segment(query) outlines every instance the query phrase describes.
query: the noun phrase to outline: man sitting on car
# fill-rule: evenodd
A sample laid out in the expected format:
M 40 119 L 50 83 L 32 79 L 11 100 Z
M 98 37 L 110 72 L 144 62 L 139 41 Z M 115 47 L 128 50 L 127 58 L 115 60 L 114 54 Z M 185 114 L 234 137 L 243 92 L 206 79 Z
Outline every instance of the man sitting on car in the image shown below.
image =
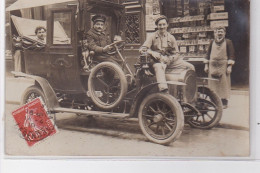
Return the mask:
M 195 70 L 194 66 L 191 64 L 183 60 L 182 59 L 179 55 L 179 49 L 175 37 L 168 32 L 167 33 L 168 24 L 168 20 L 166 16 L 161 15 L 156 19 L 155 23 L 157 27 L 158 30 L 148 37 L 147 39 L 140 49 L 140 53 L 146 53 L 151 56 L 152 56 L 154 61 L 153 66 L 155 73 L 156 79 L 159 84 L 159 90 L 163 92 L 168 92 L 168 86 L 166 82 L 166 78 L 165 73 L 166 68 L 170 69 L 181 68 Z
M 82 53 L 84 57 L 89 55 L 88 51 L 94 51 L 95 55 L 94 56 L 94 60 L 100 62 L 106 61 L 115 62 L 119 64 L 121 64 L 121 60 L 115 57 L 116 56 L 111 56 L 107 54 L 112 48 L 112 47 L 108 45 L 112 43 L 111 40 L 110 36 L 105 33 L 104 30 L 106 19 L 106 17 L 102 15 L 96 15 L 92 17 L 93 24 L 93 28 L 92 28 L 86 33 L 84 33 L 83 38 L 83 46 Z

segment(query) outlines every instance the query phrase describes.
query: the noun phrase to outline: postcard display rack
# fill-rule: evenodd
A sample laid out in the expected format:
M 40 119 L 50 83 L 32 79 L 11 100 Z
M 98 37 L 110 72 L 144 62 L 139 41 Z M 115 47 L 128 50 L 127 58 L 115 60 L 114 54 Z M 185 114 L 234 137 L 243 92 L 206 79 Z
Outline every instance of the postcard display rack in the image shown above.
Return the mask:
M 164 0 L 162 4 L 161 13 L 166 15 L 169 19 L 169 32 L 174 35 L 177 41 L 179 48 L 180 52 L 184 57 L 185 60 L 192 61 L 197 61 L 202 62 L 204 58 L 209 47 L 210 42 L 214 37 L 213 28 L 220 26 L 228 27 L 228 12 L 225 12 L 225 4 L 224 0 Z M 146 14 L 146 25 L 147 37 L 153 29 L 151 21 L 156 19 L 159 14 Z M 154 5 L 156 0 L 149 0 Z M 153 9 L 150 13 L 157 11 Z M 148 9 L 150 5 L 148 2 L 148 7 Z

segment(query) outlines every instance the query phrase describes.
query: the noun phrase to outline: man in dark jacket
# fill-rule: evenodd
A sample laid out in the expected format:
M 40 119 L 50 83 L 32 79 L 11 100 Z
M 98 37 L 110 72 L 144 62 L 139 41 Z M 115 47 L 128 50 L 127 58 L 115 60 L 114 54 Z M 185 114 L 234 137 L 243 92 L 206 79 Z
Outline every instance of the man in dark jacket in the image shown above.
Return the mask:
M 94 15 L 96 16 L 92 17 L 93 24 L 93 28 L 91 28 L 85 35 L 84 33 L 83 39 L 86 40 L 88 45 L 87 46 L 83 46 L 83 55 L 85 50 L 86 51 L 87 47 L 90 51 L 95 51 L 94 60 L 99 62 L 108 61 L 120 63 L 121 61 L 117 58 L 113 56 L 108 55 L 107 52 L 112 49 L 112 47 L 108 45 L 112 43 L 111 40 L 110 36 L 108 35 L 104 32 L 104 28 L 106 20 L 105 16 L 99 15 Z

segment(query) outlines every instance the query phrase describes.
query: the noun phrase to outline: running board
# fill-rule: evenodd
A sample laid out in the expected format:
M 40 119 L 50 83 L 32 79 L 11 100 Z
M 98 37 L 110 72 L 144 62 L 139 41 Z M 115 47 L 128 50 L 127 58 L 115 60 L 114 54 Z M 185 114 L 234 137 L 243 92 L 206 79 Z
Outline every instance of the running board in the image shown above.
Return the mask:
M 95 111 L 85 110 L 75 109 L 67 108 L 57 107 L 59 108 L 54 108 L 54 112 L 61 112 L 72 113 L 86 115 L 90 115 L 106 117 L 115 118 L 125 118 L 129 117 L 130 114 L 122 113 L 107 112 L 99 111 Z

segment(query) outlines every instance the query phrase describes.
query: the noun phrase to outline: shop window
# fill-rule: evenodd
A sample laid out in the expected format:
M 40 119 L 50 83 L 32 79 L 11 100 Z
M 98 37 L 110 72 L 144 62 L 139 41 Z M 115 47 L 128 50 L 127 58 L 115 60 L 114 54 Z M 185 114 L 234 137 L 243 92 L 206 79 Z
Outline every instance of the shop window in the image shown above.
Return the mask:
M 140 31 L 141 31 L 140 26 L 140 15 L 139 13 L 135 14 L 136 13 L 131 13 L 126 15 L 126 28 L 125 32 L 126 42 L 128 44 L 141 44 L 141 40 Z

